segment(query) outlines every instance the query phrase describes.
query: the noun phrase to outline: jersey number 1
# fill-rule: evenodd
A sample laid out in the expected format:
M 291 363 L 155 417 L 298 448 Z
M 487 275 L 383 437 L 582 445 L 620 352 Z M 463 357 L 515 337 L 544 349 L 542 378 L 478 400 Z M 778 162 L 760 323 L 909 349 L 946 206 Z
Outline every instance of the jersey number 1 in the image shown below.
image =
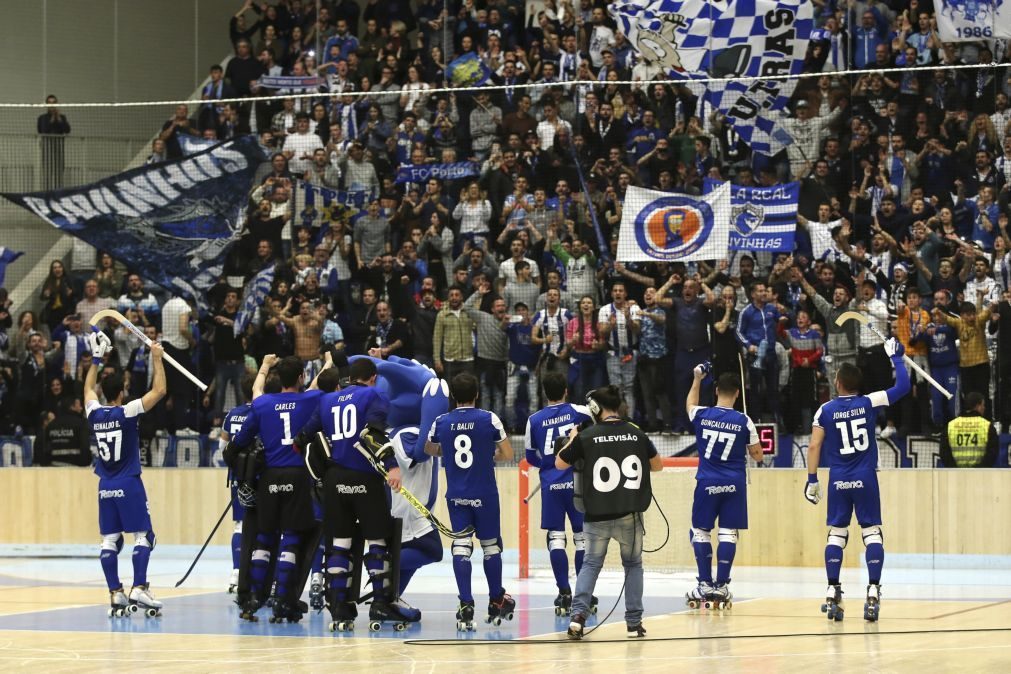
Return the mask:
M 848 455 L 860 451 L 866 451 L 869 447 L 869 440 L 868 431 L 866 427 L 866 419 L 862 418 L 858 418 L 845 421 L 836 422 L 836 427 L 839 432 L 841 441 L 840 452 L 841 455 Z

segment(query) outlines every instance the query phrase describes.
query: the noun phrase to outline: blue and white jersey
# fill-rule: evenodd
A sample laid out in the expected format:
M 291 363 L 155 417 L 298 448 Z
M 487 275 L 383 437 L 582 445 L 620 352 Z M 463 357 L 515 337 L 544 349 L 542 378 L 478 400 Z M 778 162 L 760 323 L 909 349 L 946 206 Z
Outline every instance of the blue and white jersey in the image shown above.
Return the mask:
M 262 395 L 252 403 L 251 411 L 237 434 L 231 439 L 237 446 L 246 447 L 253 441 L 255 435 L 259 434 L 264 447 L 266 464 L 269 468 L 299 466 L 303 465 L 303 456 L 295 449 L 294 439 L 316 410 L 321 391 L 311 390 L 300 393 L 286 392 Z
M 145 412 L 141 399 L 136 399 L 122 406 L 103 406 L 93 399 L 86 405 L 86 417 L 90 424 L 92 433 L 97 445 L 97 455 L 94 465 L 94 472 L 101 478 L 117 478 L 141 475 L 138 424 L 138 417 Z
M 385 395 L 375 387 L 353 385 L 345 389 L 324 395 L 320 401 L 319 412 L 322 429 L 331 443 L 330 456 L 332 461 L 341 467 L 357 471 L 375 473 L 375 468 L 359 451 L 355 446 L 359 441 L 360 432 L 370 423 L 374 423 L 385 430 L 389 403 Z
M 573 479 L 573 467 L 562 470 L 555 467 L 554 443 L 557 438 L 568 436 L 571 430 L 591 418 L 589 409 L 582 405 L 561 403 L 547 406 L 528 418 L 525 435 L 526 460 L 533 466 L 539 468 L 539 476 L 543 485 L 555 484 L 561 482 L 567 482 Z
M 235 407 L 226 414 L 222 423 L 222 430 L 227 433 L 230 439 L 234 439 L 241 429 L 252 409 L 252 403 L 245 403 Z
M 428 441 L 441 446 L 446 473 L 447 485 L 446 498 L 469 498 L 497 494 L 494 466 L 494 458 L 498 443 L 508 439 L 502 423 L 495 413 L 471 407 L 460 407 L 437 418 L 429 432 Z
M 694 428 L 699 457 L 699 464 L 696 480 L 745 480 L 749 445 L 757 444 L 759 439 L 756 427 L 749 417 L 733 409 L 718 406 L 710 407 L 694 406 L 689 412 L 689 418 Z
M 876 421 L 879 407 L 889 406 L 888 394 L 884 391 L 877 391 L 867 395 L 856 395 L 840 396 L 822 405 L 814 415 L 813 425 L 823 429 L 824 433 L 822 451 L 834 477 L 871 473 L 878 468 L 878 448 L 875 437 Z

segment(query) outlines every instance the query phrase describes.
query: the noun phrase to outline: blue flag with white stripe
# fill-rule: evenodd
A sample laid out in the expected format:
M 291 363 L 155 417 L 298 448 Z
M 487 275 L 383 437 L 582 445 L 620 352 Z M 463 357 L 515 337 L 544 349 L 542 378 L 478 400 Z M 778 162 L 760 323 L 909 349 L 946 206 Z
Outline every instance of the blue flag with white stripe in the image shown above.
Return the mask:
M 243 333 L 249 324 L 258 308 L 262 306 L 272 287 L 275 277 L 275 264 L 263 269 L 252 279 L 246 285 L 243 301 L 233 323 L 233 334 L 238 337 Z
M 742 80 L 738 78 L 795 75 L 802 71 L 809 38 L 814 25 L 812 3 L 802 0 L 617 0 L 609 5 L 609 11 L 641 58 L 660 67 L 669 78 L 675 80 L 717 78 L 723 81 L 706 83 L 706 98 L 727 120 L 753 151 L 772 156 L 792 142 L 791 135 L 778 123 L 797 82 L 793 79 Z
M 23 252 L 18 252 L 4 246 L 0 246 L 0 287 L 3 286 L 5 279 L 6 267 L 23 255 Z
M 729 185 L 731 198 L 729 250 L 780 252 L 791 252 L 794 248 L 800 186 L 799 181 L 768 187 L 751 187 L 739 186 L 712 179 L 706 178 L 704 182 L 704 191 L 707 195 L 723 185 Z

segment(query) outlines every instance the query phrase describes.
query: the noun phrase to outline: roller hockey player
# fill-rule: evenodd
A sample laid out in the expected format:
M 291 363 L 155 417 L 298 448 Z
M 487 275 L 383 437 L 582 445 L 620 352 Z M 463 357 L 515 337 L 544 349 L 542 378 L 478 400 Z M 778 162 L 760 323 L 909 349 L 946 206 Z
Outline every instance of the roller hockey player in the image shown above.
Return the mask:
M 869 621 L 878 620 L 880 604 L 880 581 L 884 557 L 879 487 L 876 472 L 878 461 L 878 449 L 874 432 L 879 408 L 894 404 L 910 391 L 909 377 L 902 359 L 903 347 L 895 338 L 885 341 L 885 353 L 891 358 L 896 382 L 887 390 L 860 396 L 861 370 L 852 364 L 843 364 L 836 375 L 837 397 L 821 406 L 815 415 L 808 453 L 808 482 L 805 489 L 805 498 L 814 505 L 820 501 L 821 493 L 817 470 L 823 450 L 829 467 L 829 481 L 827 523 L 829 530 L 825 554 L 826 570 L 829 584 L 822 609 L 830 620 L 843 621 L 842 591 L 839 581 L 844 549 L 848 541 L 848 528 L 854 511 L 861 527 L 869 580 L 864 608 L 864 618 Z
M 155 406 L 166 395 L 166 378 L 162 360 L 163 348 L 159 343 L 152 343 L 151 353 L 154 370 L 151 389 L 139 399 L 123 404 L 125 394 L 124 379 L 117 373 L 104 377 L 101 386 L 107 406 L 101 404 L 96 393 L 96 384 L 102 359 L 113 346 L 107 335 L 96 331 L 87 337 L 93 360 L 85 380 L 85 410 L 97 447 L 94 472 L 99 476 L 99 527 L 102 538 L 100 559 L 110 593 L 109 617 L 117 617 L 141 611 L 149 617 L 160 616 L 163 604 L 151 595 L 147 579 L 148 562 L 156 541 L 149 514 L 146 494 L 141 477 L 138 425 L 138 417 Z M 133 586 L 128 596 L 124 591 L 118 573 L 118 555 L 124 544 L 123 532 L 133 532 L 134 544 L 132 557 L 134 573 Z
M 687 414 L 694 428 L 699 455 L 699 466 L 696 476 L 697 483 L 694 495 L 690 536 L 698 567 L 698 586 L 685 595 L 689 608 L 728 609 L 732 606 L 732 596 L 728 588 L 733 560 L 735 556 L 739 530 L 748 529 L 746 480 L 747 456 L 759 462 L 763 454 L 756 428 L 747 416 L 733 409 L 740 392 L 741 383 L 735 373 L 723 373 L 716 382 L 717 402 L 715 407 L 698 407 L 700 384 L 712 368 L 707 362 L 694 368 L 694 380 L 686 401 Z M 718 519 L 719 525 L 717 536 L 717 576 L 714 584 L 712 573 L 712 533 Z
M 264 357 L 254 388 L 254 402 L 245 422 L 226 450 L 227 456 L 234 456 L 242 449 L 252 444 L 256 435 L 260 436 L 264 449 L 265 467 L 258 482 L 256 495 L 257 531 L 250 564 L 249 596 L 240 596 L 243 619 L 255 622 L 260 599 L 271 581 L 269 574 L 272 551 L 278 546 L 274 580 L 276 597 L 270 622 L 298 622 L 302 616 L 302 606 L 298 601 L 304 579 L 298 578 L 300 563 L 312 554 L 317 538 L 312 506 L 310 478 L 303 466 L 303 458 L 295 448 L 294 438 L 318 406 L 319 391 L 312 389 L 302 392 L 303 364 L 296 356 L 278 360 L 273 354 Z M 282 388 L 281 392 L 256 396 L 274 362 Z
M 329 455 L 324 458 L 323 499 L 324 528 L 330 540 L 325 566 L 327 571 L 327 603 L 332 619 L 329 627 L 332 632 L 352 631 L 357 613 L 356 601 L 358 588 L 352 586 L 354 537 L 361 535 L 365 542 L 364 564 L 373 588 L 373 599 L 370 608 L 370 630 L 378 631 L 384 622 L 390 622 L 399 630 L 420 619 L 420 612 L 399 602 L 394 581 L 393 558 L 389 550 L 393 539 L 399 544 L 400 531 L 395 531 L 387 500 L 386 484 L 396 491 L 400 488 L 401 472 L 385 431 L 389 400 L 376 386 L 377 367 L 370 359 L 357 359 L 349 367 L 350 386 L 323 396 L 318 405 L 318 415 L 306 426 L 305 435 L 312 437 L 320 428 L 329 443 Z M 373 459 L 384 466 L 389 475 L 387 484 L 358 448 L 359 444 Z
M 528 419 L 525 436 L 526 460 L 532 466 L 538 467 L 541 486 L 541 529 L 546 531 L 548 552 L 558 591 L 555 601 L 555 616 L 569 616 L 572 594 L 569 582 L 566 546 L 565 521 L 567 516 L 573 533 L 575 571 L 577 576 L 582 566 L 585 549 L 585 540 L 583 532 L 583 514 L 574 507 L 573 469 L 560 470 L 555 467 L 555 441 L 559 439 L 564 441 L 572 429 L 591 419 L 588 409 L 584 406 L 566 403 L 567 391 L 565 376 L 556 372 L 548 372 L 542 379 L 543 390 L 548 401 L 547 405 Z
M 484 570 L 489 590 L 488 623 L 498 626 L 502 620 L 512 620 L 516 603 L 502 585 L 502 546 L 499 501 L 494 468 L 495 461 L 511 461 L 513 449 L 500 419 L 494 413 L 475 408 L 478 395 L 477 379 L 468 373 L 460 373 L 450 381 L 450 393 L 457 402 L 456 409 L 439 416 L 431 428 L 425 450 L 429 455 L 444 456 L 447 484 L 446 496 L 452 528 L 459 531 L 469 525 L 473 526 L 484 552 Z M 471 588 L 471 556 L 473 549 L 472 539 L 454 539 L 452 547 L 453 565 L 460 601 L 457 613 L 457 630 L 474 631 L 474 600 Z
M 240 501 L 238 494 L 239 482 L 230 467 L 228 473 L 228 483 L 231 494 L 232 505 L 231 510 L 233 522 L 233 531 L 231 539 L 231 548 L 233 565 L 228 587 L 228 594 L 235 593 L 238 587 L 242 544 L 242 533 L 245 508 Z M 237 435 L 250 412 L 252 405 L 252 396 L 253 378 L 247 375 L 241 380 L 241 388 L 245 401 L 228 412 L 223 419 L 221 432 L 219 436 L 219 447 L 223 453 L 230 439 Z

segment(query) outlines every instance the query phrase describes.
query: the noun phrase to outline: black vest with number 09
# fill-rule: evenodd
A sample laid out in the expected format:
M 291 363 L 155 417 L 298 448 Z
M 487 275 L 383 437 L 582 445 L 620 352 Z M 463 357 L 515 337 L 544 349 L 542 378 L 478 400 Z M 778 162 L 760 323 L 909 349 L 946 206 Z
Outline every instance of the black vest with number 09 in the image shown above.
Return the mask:
M 650 442 L 645 434 L 631 423 L 621 421 L 595 424 L 579 433 L 578 438 L 583 456 L 574 465 L 574 496 L 576 508 L 589 516 L 618 515 L 647 511 L 652 497 L 649 466 Z

